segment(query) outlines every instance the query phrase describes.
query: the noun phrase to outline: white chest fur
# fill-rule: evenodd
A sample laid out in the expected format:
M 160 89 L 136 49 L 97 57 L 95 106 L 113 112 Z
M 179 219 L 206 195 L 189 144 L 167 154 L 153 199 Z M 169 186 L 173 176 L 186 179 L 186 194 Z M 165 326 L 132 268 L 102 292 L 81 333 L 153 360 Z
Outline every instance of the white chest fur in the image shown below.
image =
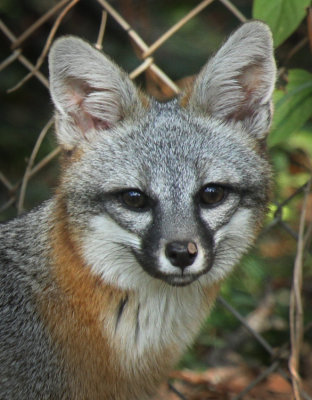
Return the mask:
M 91 266 L 92 272 L 101 277 L 103 281 L 124 291 L 125 295 L 108 319 L 103 315 L 103 328 L 111 338 L 111 345 L 115 347 L 117 352 L 127 358 L 124 365 L 134 364 L 151 353 L 157 354 L 169 347 L 174 347 L 179 354 L 193 341 L 214 300 L 216 291 L 213 282 L 203 284 L 199 280 L 185 287 L 173 287 L 162 281 L 149 276 L 138 263 L 129 250 L 129 246 L 139 248 L 141 244 L 140 240 L 137 236 L 126 231 L 116 224 L 108 217 L 104 215 L 95 217 L 90 222 L 90 230 L 85 234 L 83 250 L 86 262 Z
M 120 304 L 116 314 L 114 323 L 111 325 L 113 329 L 111 333 L 112 337 L 112 342 L 126 358 L 122 361 L 126 366 L 130 364 L 134 366 L 137 362 L 145 358 L 147 354 L 159 354 L 169 347 L 173 348 L 178 352 L 177 356 L 193 341 L 203 321 L 209 310 L 210 306 L 208 299 L 205 301 L 205 295 L 198 284 L 194 284 L 188 287 L 182 288 L 169 287 L 166 283 L 156 283 L 155 286 L 146 288 L 138 293 L 130 293 Z

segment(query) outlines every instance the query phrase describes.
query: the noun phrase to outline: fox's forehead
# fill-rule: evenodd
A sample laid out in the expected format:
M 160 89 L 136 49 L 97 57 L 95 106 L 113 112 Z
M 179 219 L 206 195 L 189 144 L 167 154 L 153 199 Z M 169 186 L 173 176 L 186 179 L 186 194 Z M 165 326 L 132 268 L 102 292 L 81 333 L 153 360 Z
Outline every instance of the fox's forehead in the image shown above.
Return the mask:
M 231 136 L 224 124 L 208 117 L 204 118 L 189 116 L 187 112 L 176 105 L 175 101 L 163 105 L 157 104 L 140 120 L 134 121 L 133 124 L 122 125 L 108 135 L 105 134 L 99 138 L 98 149 L 98 153 L 104 152 L 112 157 L 116 159 L 121 158 L 126 162 L 129 160 L 135 164 L 149 162 L 163 166 L 174 168 L 177 162 L 180 167 L 182 162 L 195 166 L 199 163 L 201 159 L 220 156 L 223 148 L 233 146 L 234 142 Z
M 189 117 L 187 113 L 181 111 L 181 118 L 177 118 L 178 106 L 174 103 L 164 108 L 160 106 L 155 108 L 145 119 L 131 126 L 123 127 L 109 135 L 103 135 L 93 149 L 92 163 L 101 175 L 102 182 L 117 186 L 147 188 L 154 191 L 160 191 L 169 186 L 173 189 L 186 188 L 190 192 L 196 190 L 202 185 L 209 182 L 236 183 L 243 179 L 249 168 L 258 163 L 257 156 L 251 156 L 245 143 L 242 147 L 240 140 L 229 126 L 211 118 Z

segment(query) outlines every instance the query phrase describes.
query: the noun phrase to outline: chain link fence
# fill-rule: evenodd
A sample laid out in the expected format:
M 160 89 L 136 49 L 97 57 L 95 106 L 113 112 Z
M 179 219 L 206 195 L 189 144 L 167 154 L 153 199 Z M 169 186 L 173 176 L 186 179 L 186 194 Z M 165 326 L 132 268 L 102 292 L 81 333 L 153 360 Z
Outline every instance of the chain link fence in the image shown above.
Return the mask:
M 230 16 L 232 27 L 248 20 L 232 1 L 224 0 L 203 0 L 177 19 L 176 23 L 149 45 L 128 22 L 126 12 L 119 11 L 118 3 L 127 3 L 129 9 L 131 2 L 96 0 L 85 2 L 78 0 L 62 0 L 45 10 L 38 19 L 19 35 L 15 35 L 5 21 L 0 20 L 1 40 L 10 54 L 0 63 L 0 72 L 4 75 L 17 61 L 26 68 L 27 74 L 6 91 L 13 93 L 22 88 L 28 80 L 36 78 L 47 90 L 50 84 L 44 70 L 46 57 L 54 38 L 62 32 L 62 26 L 72 19 L 75 8 L 83 4 L 87 16 L 88 10 L 97 16 L 97 39 L 95 47 L 101 49 L 105 39 L 107 22 L 112 20 L 121 32 L 120 41 L 128 40 L 137 59 L 135 68 L 130 72 L 131 79 L 141 79 L 144 75 L 148 91 L 160 99 L 169 98 L 179 93 L 179 83 L 173 81 L 156 62 L 155 54 L 173 35 L 179 35 L 182 29 L 200 13 L 209 13 L 209 9 L 216 3 L 225 7 L 223 12 Z M 308 400 L 312 398 L 302 386 L 299 370 L 304 338 L 312 327 L 311 323 L 305 321 L 305 301 L 302 288 L 305 277 L 303 267 L 306 254 L 312 254 L 311 240 L 312 226 L 311 164 L 303 166 L 311 178 L 299 185 L 294 191 L 279 202 L 275 201 L 271 219 L 262 232 L 263 237 L 278 230 L 296 243 L 296 250 L 293 256 L 293 272 L 289 311 L 289 340 L 282 343 L 277 347 L 273 347 L 260 331 L 257 317 L 253 319 L 253 313 L 245 317 L 222 297 L 218 297 L 218 304 L 228 310 L 268 355 L 271 360 L 245 389 L 228 398 L 235 400 L 243 399 L 261 382 L 265 380 L 273 373 L 277 373 L 292 384 L 294 398 Z M 12 214 L 19 214 L 23 212 L 30 182 L 39 175 L 43 179 L 42 174 L 59 154 L 60 148 L 56 146 L 42 157 L 40 151 L 46 136 L 52 134 L 54 119 L 50 118 L 39 133 L 21 177 L 12 182 L 7 171 L 0 171 L 0 215 L 5 219 L 9 209 Z M 24 45 L 39 33 L 43 44 L 41 54 L 35 54 L 36 62 L 32 63 L 25 54 Z M 285 211 L 296 200 L 299 208 L 296 224 L 287 223 Z M 170 389 L 177 398 L 184 399 L 188 398 L 175 385 L 170 383 Z M 290 50 L 293 56 L 297 50 L 297 44 Z M 258 315 L 260 304 L 254 315 Z

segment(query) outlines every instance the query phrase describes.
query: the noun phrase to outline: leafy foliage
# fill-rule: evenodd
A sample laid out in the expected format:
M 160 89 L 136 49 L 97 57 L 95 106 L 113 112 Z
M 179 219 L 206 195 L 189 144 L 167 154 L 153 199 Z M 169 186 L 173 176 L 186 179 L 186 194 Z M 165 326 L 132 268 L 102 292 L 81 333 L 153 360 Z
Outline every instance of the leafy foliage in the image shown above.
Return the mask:
M 275 111 L 271 132 L 269 138 L 269 144 L 272 146 L 286 142 L 291 135 L 299 131 L 309 119 L 312 115 L 312 75 L 308 72 L 302 69 L 292 69 L 283 77 L 286 82 L 284 86 L 276 90 L 274 95 Z M 253 17 L 262 20 L 268 24 L 272 30 L 275 47 L 280 45 L 295 31 L 306 16 L 306 8 L 311 4 L 311 0 L 255 0 L 253 4 Z
M 275 114 L 271 132 L 269 138 L 269 142 L 271 146 L 286 140 L 294 132 L 298 131 L 305 124 L 312 114 L 312 74 L 302 69 L 294 69 L 289 71 L 288 76 L 288 81 L 285 89 L 277 89 L 274 94 L 275 106 Z
M 274 42 L 276 47 L 285 41 L 297 28 L 306 14 L 305 8 L 310 5 L 310 0 L 255 0 L 253 4 L 253 17 L 265 21 L 270 27 L 273 33 Z

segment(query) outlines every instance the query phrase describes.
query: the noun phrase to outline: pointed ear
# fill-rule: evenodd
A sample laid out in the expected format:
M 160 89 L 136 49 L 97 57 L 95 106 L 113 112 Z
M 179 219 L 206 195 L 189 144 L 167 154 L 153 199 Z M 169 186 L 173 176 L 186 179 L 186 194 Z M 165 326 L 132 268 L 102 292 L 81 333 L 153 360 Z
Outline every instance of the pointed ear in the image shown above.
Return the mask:
M 194 88 L 189 101 L 189 107 L 222 120 L 227 121 L 239 122 L 244 130 L 260 139 L 265 137 L 270 125 L 272 111 L 271 98 L 275 83 L 276 69 L 273 54 L 273 45 L 271 32 L 267 26 L 261 22 L 255 21 L 246 23 L 239 28 L 227 41 L 210 61 L 204 67 L 195 82 Z
M 57 134 L 59 142 L 67 149 L 71 149 L 79 144 L 83 140 L 91 140 L 93 136 L 104 130 L 110 129 L 121 121 L 142 109 L 142 103 L 137 90 L 127 74 L 120 69 L 108 58 L 83 40 L 73 37 L 65 37 L 56 41 L 52 47 L 49 56 L 50 84 L 50 91 L 56 110 Z

